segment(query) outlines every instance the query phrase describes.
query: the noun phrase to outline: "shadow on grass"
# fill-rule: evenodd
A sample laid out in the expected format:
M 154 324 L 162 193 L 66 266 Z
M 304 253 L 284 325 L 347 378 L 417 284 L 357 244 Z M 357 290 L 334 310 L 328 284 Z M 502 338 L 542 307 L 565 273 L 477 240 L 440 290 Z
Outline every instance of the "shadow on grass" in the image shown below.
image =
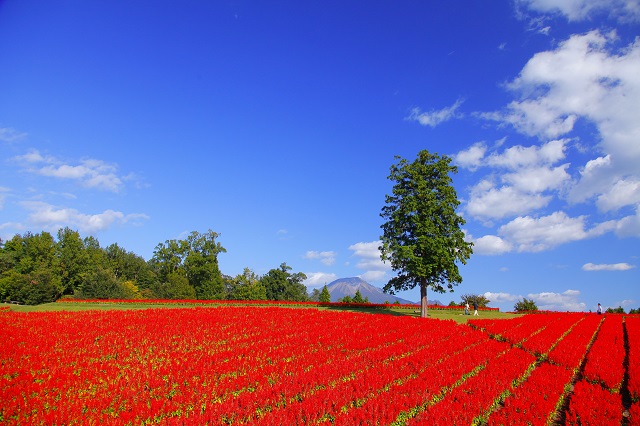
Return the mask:
M 350 306 L 340 306 L 333 305 L 329 306 L 324 306 L 317 308 L 323 310 L 342 311 L 363 313 L 374 314 L 383 314 L 395 316 L 408 316 L 419 317 L 419 313 L 414 313 L 413 309 L 404 309 L 389 307 L 390 308 L 373 306 L 372 307 L 356 306 L 358 307 Z

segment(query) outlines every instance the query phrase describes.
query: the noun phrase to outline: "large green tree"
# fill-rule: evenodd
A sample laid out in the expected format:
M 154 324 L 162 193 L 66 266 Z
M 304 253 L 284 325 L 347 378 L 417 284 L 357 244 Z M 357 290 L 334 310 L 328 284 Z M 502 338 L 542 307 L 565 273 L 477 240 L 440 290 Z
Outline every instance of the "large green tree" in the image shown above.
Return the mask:
M 150 265 L 141 257 L 120 247 L 116 242 L 106 247 L 105 251 L 109 266 L 113 271 L 115 275 L 119 280 L 126 281 L 130 281 L 142 291 L 149 296 L 151 289 L 156 283 L 156 277 Z
M 483 308 L 488 306 L 490 302 L 484 295 L 474 294 L 464 294 L 460 296 L 462 301 L 460 304 L 462 306 L 467 303 L 471 306 L 473 306 L 474 302 L 478 304 L 478 306 Z
M 65 294 L 72 294 L 81 287 L 83 281 L 88 271 L 92 269 L 92 265 L 89 264 L 89 255 L 85 247 L 83 240 L 78 232 L 67 227 L 59 230 L 57 235 L 58 241 L 56 246 L 60 267 L 60 275 Z
M 188 285 L 193 286 L 197 299 L 224 299 L 226 295 L 224 281 L 218 265 L 217 254 L 227 252 L 215 239 L 220 235 L 210 230 L 204 234 L 194 231 L 184 240 L 169 240 L 158 245 L 150 262 L 156 273 L 161 283 L 168 283 L 170 275 L 175 274 L 186 277 L 188 281 Z M 175 275 L 173 281 L 175 282 Z
M 34 234 L 27 232 L 23 236 L 17 235 L 3 245 L 0 256 L 0 297 L 5 300 L 10 300 L 28 304 L 35 304 L 51 302 L 62 294 L 63 286 L 60 277 L 59 259 L 56 253 L 56 242 L 49 232 Z
M 518 312 L 522 312 L 537 311 L 538 307 L 533 299 L 522 298 L 524 299 L 518 301 L 514 306 L 514 311 Z
M 230 280 L 228 299 L 233 300 L 267 300 L 266 290 L 263 284 L 260 280 L 260 277 L 248 268 L 244 268 L 243 273 Z
M 453 286 L 463 282 L 458 267 L 459 263 L 465 264 L 472 253 L 472 243 L 465 240 L 465 235 L 461 228 L 466 221 L 456 212 L 459 202 L 450 174 L 457 173 L 457 167 L 451 164 L 451 158 L 423 150 L 419 152 L 416 161 L 410 162 L 397 156 L 398 163 L 391 165 L 389 179 L 394 182 L 391 195 L 386 195 L 386 205 L 382 208 L 381 217 L 386 220 L 381 227 L 383 231 L 380 248 L 382 261 L 389 261 L 397 275 L 384 286 L 384 291 L 392 293 L 412 289 L 419 285 L 421 298 L 421 317 L 427 317 L 427 288 L 443 294 L 446 288 L 453 292 Z
M 283 262 L 278 269 L 271 269 L 268 273 L 261 277 L 260 281 L 264 286 L 266 290 L 267 300 L 308 301 L 308 296 L 306 287 L 302 282 L 307 278 L 305 274 L 300 272 L 291 274 L 290 272 L 292 268 Z

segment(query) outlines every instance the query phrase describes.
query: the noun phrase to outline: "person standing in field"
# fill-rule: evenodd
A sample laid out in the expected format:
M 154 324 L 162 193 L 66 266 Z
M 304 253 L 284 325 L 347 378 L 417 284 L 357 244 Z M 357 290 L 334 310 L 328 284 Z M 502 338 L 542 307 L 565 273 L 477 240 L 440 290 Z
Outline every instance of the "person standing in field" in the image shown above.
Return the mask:
M 598 315 L 601 315 L 602 313 L 602 307 L 600 303 L 598 303 L 597 312 Z
M 475 301 L 473 303 L 474 310 L 474 314 L 472 315 L 477 316 L 479 315 L 478 312 L 478 303 L 479 302 Z
M 469 315 L 469 305 L 468 301 L 466 302 L 465 303 L 465 308 L 464 313 L 465 315 Z

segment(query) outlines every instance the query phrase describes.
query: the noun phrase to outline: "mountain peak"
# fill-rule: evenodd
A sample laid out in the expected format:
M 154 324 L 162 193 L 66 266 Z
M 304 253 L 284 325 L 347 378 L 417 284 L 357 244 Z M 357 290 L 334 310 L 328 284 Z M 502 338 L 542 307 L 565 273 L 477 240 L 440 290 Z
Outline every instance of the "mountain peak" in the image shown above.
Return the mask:
M 347 296 L 353 297 L 358 290 L 363 298 L 368 298 L 370 303 L 377 303 L 381 304 L 386 302 L 393 303 L 397 301 L 403 304 L 416 304 L 416 303 L 393 295 L 384 293 L 381 289 L 370 284 L 359 277 L 350 277 L 346 278 L 341 278 L 334 281 L 327 285 L 327 288 L 331 296 L 331 301 L 335 302 L 344 297 Z

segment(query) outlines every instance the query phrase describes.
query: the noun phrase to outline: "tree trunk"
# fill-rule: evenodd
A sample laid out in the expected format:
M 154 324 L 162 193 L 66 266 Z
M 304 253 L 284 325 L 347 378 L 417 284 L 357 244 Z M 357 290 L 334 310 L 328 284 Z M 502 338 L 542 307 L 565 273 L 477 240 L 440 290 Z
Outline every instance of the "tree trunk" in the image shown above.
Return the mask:
M 421 318 L 425 318 L 428 316 L 427 307 L 428 303 L 427 294 L 427 284 L 425 279 L 422 279 L 420 283 L 421 303 Z

